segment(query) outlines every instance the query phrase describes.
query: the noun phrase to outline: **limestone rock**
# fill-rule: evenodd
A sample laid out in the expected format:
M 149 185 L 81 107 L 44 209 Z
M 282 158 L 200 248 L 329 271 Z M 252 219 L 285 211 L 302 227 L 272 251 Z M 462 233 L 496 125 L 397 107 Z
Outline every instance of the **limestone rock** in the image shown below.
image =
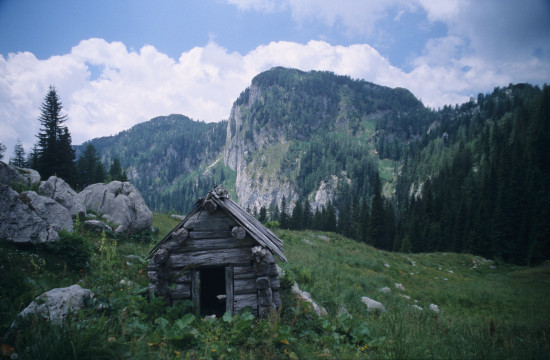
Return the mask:
M 108 184 L 101 183 L 90 185 L 77 195 L 85 206 L 87 211 L 93 211 L 101 215 L 108 221 L 119 226 L 115 229 L 115 233 L 127 232 L 128 233 L 136 233 L 143 230 L 151 229 L 152 223 L 152 212 L 146 205 L 140 193 L 133 185 L 128 182 L 114 181 Z
M 43 196 L 48 197 L 56 201 L 63 206 L 68 209 L 73 217 L 86 215 L 86 210 L 84 205 L 73 189 L 62 179 L 55 176 L 52 176 L 46 181 L 41 182 L 39 189 L 39 194 Z
M 299 299 L 308 303 L 312 306 L 314 312 L 319 316 L 324 316 L 328 315 L 328 314 L 325 308 L 319 305 L 313 301 L 311 296 L 308 292 L 302 291 L 299 287 L 297 283 L 294 283 L 291 290 L 293 294 L 297 295 Z
M 0 222 L 0 239 L 4 239 L 12 242 L 23 243 L 42 243 L 55 241 L 59 239 L 58 231 L 64 229 L 70 232 L 73 232 L 73 224 L 71 216 L 68 210 L 53 200 L 49 198 L 41 196 L 31 191 L 19 194 L 5 185 L 0 184 Z
M 384 312 L 386 311 L 385 306 L 381 303 L 367 297 L 363 297 L 362 296 L 361 301 L 367 305 L 368 312 L 369 311 L 373 311 L 378 310 Z
M 380 292 L 386 293 L 390 293 L 391 291 L 392 290 L 388 287 L 384 287 L 380 289 Z
M 94 295 L 89 289 L 84 289 L 77 285 L 73 285 L 65 288 L 56 288 L 44 293 L 38 297 L 17 316 L 22 317 L 31 314 L 35 314 L 56 324 L 61 324 L 65 319 L 69 313 L 74 313 L 78 310 L 84 308 Z M 16 324 L 17 319 L 12 325 Z
M 84 222 L 84 226 L 93 231 L 101 232 L 105 230 L 107 232 L 111 232 L 113 231 L 111 227 L 104 223 L 98 220 L 92 220 L 87 220 Z
M 439 313 L 440 311 L 440 307 L 439 309 L 438 305 L 434 304 L 430 304 L 429 307 L 429 309 L 435 312 L 435 313 Z
M 405 291 L 405 289 L 403 285 L 399 283 L 395 283 L 395 288 L 399 290 Z
M 36 170 L 23 168 L 19 168 L 5 163 L 0 160 L 0 184 L 10 185 L 18 182 L 22 183 L 30 187 L 31 186 L 40 183 L 40 174 Z

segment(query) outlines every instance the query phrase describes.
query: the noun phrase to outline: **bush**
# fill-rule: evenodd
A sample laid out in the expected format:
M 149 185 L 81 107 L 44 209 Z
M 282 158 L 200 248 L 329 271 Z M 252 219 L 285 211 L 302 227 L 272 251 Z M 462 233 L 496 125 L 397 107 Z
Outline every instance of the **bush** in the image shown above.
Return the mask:
M 46 249 L 58 256 L 62 257 L 67 260 L 67 265 L 71 270 L 78 271 L 85 271 L 89 269 L 89 260 L 92 253 L 92 245 L 87 239 L 75 233 L 71 233 L 62 229 L 59 233 L 60 238 L 58 241 L 46 244 Z

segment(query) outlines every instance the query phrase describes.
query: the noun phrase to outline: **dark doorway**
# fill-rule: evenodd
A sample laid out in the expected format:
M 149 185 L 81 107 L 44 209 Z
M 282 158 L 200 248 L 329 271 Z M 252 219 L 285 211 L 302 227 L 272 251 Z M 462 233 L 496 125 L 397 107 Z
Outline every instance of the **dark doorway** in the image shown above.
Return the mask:
M 219 318 L 226 312 L 226 294 L 225 271 L 225 267 L 215 267 L 213 268 L 206 268 L 200 269 L 200 307 L 202 315 L 215 315 Z

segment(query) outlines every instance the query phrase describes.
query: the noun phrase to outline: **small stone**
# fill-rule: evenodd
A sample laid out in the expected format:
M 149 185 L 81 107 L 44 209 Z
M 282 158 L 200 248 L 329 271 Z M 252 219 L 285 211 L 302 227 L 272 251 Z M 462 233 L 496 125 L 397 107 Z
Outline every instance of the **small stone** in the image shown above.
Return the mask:
M 387 263 L 384 264 L 384 265 L 386 268 L 390 268 L 390 265 Z
M 423 309 L 423 308 L 415 304 L 413 304 L 412 307 L 418 310 L 422 311 Z
M 388 287 L 384 287 L 380 289 L 380 292 L 386 293 L 390 293 L 391 291 L 392 290 Z
M 371 299 L 367 297 L 363 297 L 362 296 L 361 301 L 367 305 L 367 310 L 370 311 L 374 311 L 378 310 L 384 312 L 386 311 L 385 306 L 381 303 L 375 300 Z
M 399 283 L 395 283 L 395 288 L 397 288 L 399 290 L 405 291 L 405 289 L 403 285 Z
M 440 307 L 439 309 L 438 305 L 434 304 L 430 304 L 429 307 L 429 309 L 435 312 L 435 313 L 439 313 L 440 311 Z

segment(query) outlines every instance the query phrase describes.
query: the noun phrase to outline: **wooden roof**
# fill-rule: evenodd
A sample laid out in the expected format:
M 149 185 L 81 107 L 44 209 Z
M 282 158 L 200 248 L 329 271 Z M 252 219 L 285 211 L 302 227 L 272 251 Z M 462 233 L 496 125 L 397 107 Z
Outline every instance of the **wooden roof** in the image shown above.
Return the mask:
M 159 249 L 162 244 L 170 239 L 173 232 L 181 227 L 194 215 L 203 211 L 208 211 L 204 208 L 214 205 L 221 209 L 249 234 L 253 239 L 261 245 L 267 248 L 280 259 L 286 262 L 287 260 L 283 252 L 283 241 L 276 236 L 272 231 L 264 226 L 255 218 L 230 199 L 226 189 L 220 186 L 216 186 L 213 190 L 208 193 L 205 198 L 197 200 L 189 214 L 157 244 L 153 248 L 149 253 L 148 258 L 151 258 L 155 252 Z

